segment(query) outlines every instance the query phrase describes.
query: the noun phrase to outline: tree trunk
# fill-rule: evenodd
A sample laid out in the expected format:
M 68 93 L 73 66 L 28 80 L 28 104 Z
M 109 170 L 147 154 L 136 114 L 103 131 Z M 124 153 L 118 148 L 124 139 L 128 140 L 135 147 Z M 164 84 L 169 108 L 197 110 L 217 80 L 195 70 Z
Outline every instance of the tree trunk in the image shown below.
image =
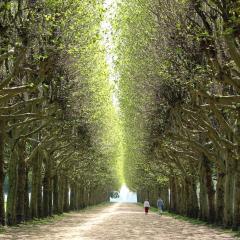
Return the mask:
M 89 195 L 88 200 L 88 205 L 91 206 L 92 204 L 92 194 L 91 187 L 88 192 L 88 197 Z
M 163 198 L 162 198 L 164 202 L 164 208 L 165 210 L 169 210 L 169 191 L 168 187 L 164 187 L 162 192 L 163 196 Z
M 137 202 L 142 202 L 141 195 L 139 191 L 137 193 Z
M 206 171 L 204 166 L 201 160 L 201 164 L 199 173 L 200 181 L 199 179 L 200 185 L 200 194 L 199 198 L 200 202 L 200 213 L 199 218 L 204 221 L 207 221 L 208 219 L 208 204 L 206 182 Z
M 234 207 L 233 224 L 233 228 L 234 230 L 238 230 L 240 226 L 240 166 L 239 159 L 237 163 L 236 161 L 237 168 L 236 169 L 235 179 L 235 183 L 234 202 Z
M 49 206 L 49 198 L 50 194 L 49 196 L 50 186 L 50 179 L 47 173 L 47 169 L 46 171 L 43 179 L 43 217 L 46 217 L 50 215 Z
M 216 223 L 220 225 L 224 224 L 223 223 L 224 215 L 224 195 L 225 177 L 225 173 L 222 171 L 218 170 L 217 182 L 216 191 Z
M 41 207 L 42 202 L 41 197 L 42 199 L 42 192 L 41 173 L 41 166 L 42 162 L 39 152 L 38 152 L 32 162 L 32 183 L 31 202 L 31 217 L 33 218 L 37 218 L 41 217 L 41 215 L 42 205 Z
M 37 188 L 38 186 L 37 193 L 37 200 L 38 214 L 38 218 L 42 218 L 43 216 L 43 192 L 42 175 L 42 153 L 40 154 L 39 152 L 38 157 L 38 173 L 37 177 L 38 179 L 38 183 Z
M 69 185 L 68 180 L 65 176 L 64 192 L 64 197 L 63 210 L 64 212 L 68 212 L 69 210 Z
M 43 216 L 45 217 L 50 216 L 53 214 L 51 213 L 52 209 L 50 203 L 52 201 L 51 196 L 52 192 L 51 185 L 51 167 L 50 160 L 47 156 L 45 159 L 45 172 L 43 180 Z
M 75 187 L 75 184 L 73 183 L 71 183 L 70 190 L 70 209 L 71 211 L 76 210 L 75 207 L 75 194 L 76 196 L 75 189 L 76 191 Z
M 208 215 L 208 222 L 213 223 L 215 220 L 215 193 L 214 186 L 212 178 L 212 171 L 209 159 L 204 155 L 203 158 L 202 163 L 206 172 L 206 185 L 208 200 L 208 210 L 209 208 Z
M 49 216 L 52 216 L 53 214 L 53 182 L 52 171 L 52 167 L 53 163 L 51 158 L 48 158 L 49 172 L 50 176 L 49 174 L 49 192 L 48 190 L 49 195 L 48 199 L 49 201 L 48 200 L 49 210 Z
M 76 211 L 77 210 L 79 210 L 79 206 L 78 202 L 79 196 L 79 191 L 78 187 L 79 187 L 76 183 L 75 186 L 75 199 L 74 203 Z
M 4 198 L 4 131 L 5 127 L 3 122 L 4 121 L 0 120 L 0 225 L 5 225 L 5 215 Z
M 190 217 L 197 218 L 199 213 L 199 206 L 197 194 L 197 189 L 196 182 L 193 178 L 190 184 L 190 200 L 192 207 L 190 214 Z
M 177 212 L 182 215 L 187 215 L 187 208 L 191 206 L 188 205 L 188 194 L 189 194 L 188 190 L 188 185 L 186 181 L 183 181 L 181 185 L 179 183 L 177 186 Z
M 234 180 L 234 173 L 233 162 L 229 159 L 227 159 L 226 164 L 226 174 L 225 185 L 224 204 L 224 225 L 225 227 L 229 227 L 232 226 L 233 220 L 233 206 Z
M 80 186 L 78 184 L 78 204 L 77 202 L 78 206 L 78 209 L 82 209 L 82 190 Z
M 80 207 L 81 209 L 85 208 L 84 199 L 84 187 L 80 187 L 79 193 L 79 197 Z
M 25 181 L 26 176 L 26 172 L 25 153 L 25 142 L 23 141 L 19 141 L 16 147 L 18 152 L 19 161 L 18 162 L 18 185 L 17 192 L 16 215 L 16 219 L 17 223 L 20 223 L 24 221 L 25 219 L 25 190 L 26 190 L 25 186 L 26 180 Z
M 50 179 L 49 188 L 50 186 L 49 193 L 49 198 L 48 196 L 49 202 L 48 201 L 49 208 L 49 216 L 52 216 L 53 214 L 53 181 L 51 177 Z
M 24 200 L 25 198 L 24 204 L 25 202 L 24 210 L 25 220 L 26 220 L 30 219 L 30 215 L 29 200 L 29 186 L 28 175 L 29 171 L 27 167 L 26 168 L 25 175 L 26 173 L 25 180 L 25 189 L 24 194 L 25 192 Z
M 170 180 L 170 210 L 175 213 L 177 212 L 177 190 L 176 185 L 175 178 L 172 177 Z
M 181 205 L 184 200 L 184 198 L 182 202 L 181 200 L 181 189 L 182 187 L 177 178 L 175 178 L 176 192 L 175 199 L 176 209 L 176 213 L 179 214 L 180 214 Z M 186 201 L 188 200 L 186 199 L 185 199 Z
M 58 201 L 59 205 L 58 208 L 59 214 L 62 214 L 63 212 L 63 207 L 64 201 L 63 203 L 64 195 L 64 191 L 65 185 L 64 187 L 65 182 L 62 176 L 60 175 L 58 182 L 59 180 L 59 186 L 58 190 L 59 188 Z
M 8 171 L 9 183 L 9 187 L 7 203 L 7 223 L 10 227 L 11 226 L 16 224 L 16 207 L 17 191 L 17 187 L 18 175 L 17 168 L 18 158 L 16 149 L 12 149 L 11 154 L 9 161 Z
M 58 181 L 59 179 L 57 174 L 56 174 L 53 179 L 53 213 L 55 214 L 59 214 L 59 208 L 58 210 L 59 202 L 59 188 L 58 190 L 59 184 L 58 186 L 59 181 Z

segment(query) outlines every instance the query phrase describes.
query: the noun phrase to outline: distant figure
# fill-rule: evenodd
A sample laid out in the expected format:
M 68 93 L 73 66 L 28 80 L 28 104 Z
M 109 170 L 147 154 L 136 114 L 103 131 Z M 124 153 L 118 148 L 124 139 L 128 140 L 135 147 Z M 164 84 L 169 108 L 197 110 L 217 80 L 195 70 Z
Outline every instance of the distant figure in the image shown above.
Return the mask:
M 162 199 L 159 197 L 159 199 L 157 201 L 158 213 L 161 215 L 163 211 L 164 204 Z
M 144 205 L 145 215 L 147 215 L 150 207 L 150 204 L 148 200 L 145 200 Z

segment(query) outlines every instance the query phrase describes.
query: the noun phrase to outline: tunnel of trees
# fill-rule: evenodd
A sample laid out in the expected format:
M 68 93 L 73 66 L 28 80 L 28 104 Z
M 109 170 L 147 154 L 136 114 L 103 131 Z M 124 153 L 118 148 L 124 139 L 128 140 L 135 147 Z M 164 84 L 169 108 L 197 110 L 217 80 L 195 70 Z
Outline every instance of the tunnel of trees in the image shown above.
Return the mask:
M 137 192 L 139 202 L 148 198 L 154 205 L 159 195 L 164 199 L 166 209 L 175 213 L 236 229 L 240 227 L 240 25 L 240 2 L 236 0 L 119 0 L 113 1 L 91 0 L 1 0 L 0 5 L 0 225 L 14 225 L 28 220 L 50 216 L 96 204 L 108 200 L 111 191 L 119 188 L 124 178 L 129 188 Z M 112 2 L 115 10 L 111 17 L 111 47 L 114 69 L 109 68 L 108 49 L 103 43 L 102 23 L 106 17 L 106 2 Z M 114 105 L 113 88 L 117 88 L 118 106 Z M 109 78 L 117 79 L 114 87 Z

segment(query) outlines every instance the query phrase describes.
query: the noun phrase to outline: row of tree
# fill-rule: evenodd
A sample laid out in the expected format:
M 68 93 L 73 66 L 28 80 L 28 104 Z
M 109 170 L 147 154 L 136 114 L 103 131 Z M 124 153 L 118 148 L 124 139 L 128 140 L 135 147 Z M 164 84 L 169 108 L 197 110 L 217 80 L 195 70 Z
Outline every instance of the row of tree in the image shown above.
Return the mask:
M 71 0 L 2 0 L 0 4 L 0 149 L 0 225 L 13 225 L 30 219 L 46 217 L 105 201 L 108 197 L 111 190 L 119 184 L 117 180 L 116 160 L 118 156 L 119 140 L 119 129 L 116 114 L 111 102 L 111 87 L 108 81 L 108 68 L 106 62 L 106 51 L 102 45 L 100 29 L 104 14 L 103 1 Z M 6 206 L 3 188 L 7 189 L 7 201 Z
M 123 0 L 119 5 L 118 11 L 115 21 L 115 51 L 117 55 L 116 66 L 120 79 L 122 117 L 124 126 L 125 146 L 125 175 L 128 186 L 139 192 L 140 199 L 149 198 L 157 198 L 158 193 L 162 196 L 172 212 L 235 228 L 240 228 L 240 137 L 240 117 L 239 113 L 240 95 L 240 2 L 235 0 L 145 0 L 129 1 Z

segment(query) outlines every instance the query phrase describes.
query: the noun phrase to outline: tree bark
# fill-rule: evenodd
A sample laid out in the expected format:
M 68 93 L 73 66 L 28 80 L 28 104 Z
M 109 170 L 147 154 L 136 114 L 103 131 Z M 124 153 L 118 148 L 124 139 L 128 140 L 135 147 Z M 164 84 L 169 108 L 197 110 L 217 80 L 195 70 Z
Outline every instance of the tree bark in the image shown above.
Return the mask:
M 19 141 L 16 147 L 17 147 L 18 155 L 19 159 L 18 164 L 18 183 L 17 194 L 16 213 L 16 219 L 17 223 L 20 223 L 24 221 L 25 219 L 25 190 L 26 190 L 25 186 L 26 180 L 25 181 L 26 176 L 26 172 L 25 153 L 25 142 L 23 141 Z
M 225 172 L 218 170 L 217 182 L 216 191 L 216 223 L 220 225 L 224 224 L 223 223 L 224 213 L 224 194 L 225 188 L 224 190 L 225 180 Z
M 71 183 L 70 190 L 70 209 L 71 211 L 76 210 L 75 207 L 75 199 L 76 191 L 75 193 L 76 188 L 75 190 L 75 184 L 73 183 Z
M 53 213 L 55 214 L 59 214 L 59 189 L 58 190 L 59 184 L 58 186 L 59 182 L 59 179 L 57 174 L 56 174 L 53 179 Z
M 65 185 L 64 187 L 65 182 L 62 176 L 60 175 L 58 182 L 59 180 L 59 188 L 58 186 L 59 191 L 58 198 L 58 202 L 59 206 L 58 207 L 59 214 L 62 214 L 63 213 L 64 195 L 64 191 Z
M 183 179 L 185 180 L 178 184 L 177 185 L 177 198 L 178 196 L 177 205 L 177 212 L 182 215 L 187 215 L 187 208 L 190 207 L 188 202 L 189 194 L 188 184 L 186 179 Z
M 234 169 L 233 162 L 232 160 L 228 158 L 226 162 L 226 174 L 225 185 L 224 204 L 225 208 L 224 209 L 224 226 L 227 227 L 231 227 L 233 222 L 233 207 L 234 183 Z
M 46 217 L 50 215 L 49 204 L 49 199 L 50 183 L 50 179 L 47 172 L 47 168 L 43 179 L 43 217 Z
M 36 156 L 32 161 L 32 183 L 31 202 L 31 217 L 34 218 L 40 218 L 41 216 L 41 211 L 42 207 L 41 206 L 42 202 L 41 197 L 42 199 L 42 192 L 41 173 L 41 166 L 42 162 L 39 151 L 36 155 Z
M 203 165 L 201 163 L 200 173 L 199 171 L 200 181 L 200 213 L 199 218 L 204 221 L 207 221 L 208 219 L 208 206 L 207 193 L 205 173 L 205 169 Z
M 237 162 L 236 163 L 237 167 L 236 170 L 235 179 L 235 183 L 234 201 L 234 207 L 233 224 L 233 228 L 234 230 L 238 230 L 240 227 L 240 165 L 239 161 Z
M 197 218 L 198 217 L 199 209 L 197 194 L 197 189 L 196 184 L 194 179 L 190 179 L 189 186 L 189 198 L 188 203 L 189 201 L 189 207 L 187 207 L 188 211 L 188 216 L 193 218 Z
M 88 205 L 89 194 L 87 193 L 89 192 L 88 187 L 85 187 L 84 194 L 84 203 L 86 208 Z
M 5 206 L 4 199 L 4 130 L 5 128 L 4 123 L 1 119 L 0 122 L 0 225 L 5 225 L 5 209 L 4 204 Z
M 53 181 L 51 177 L 50 179 L 49 188 L 50 186 L 49 193 L 49 198 L 48 196 L 49 202 L 48 201 L 49 208 L 49 216 L 52 216 L 53 214 Z
M 75 197 L 74 201 L 75 209 L 78 210 L 79 210 L 79 205 L 78 201 L 79 197 L 79 191 L 78 186 L 79 188 L 78 184 L 75 184 Z
M 17 190 L 17 185 L 18 177 L 17 168 L 18 158 L 16 149 L 12 149 L 11 154 L 9 161 L 8 171 L 9 183 L 9 189 L 7 203 L 7 223 L 10 227 L 11 226 L 16 224 L 16 208 Z
M 43 214 L 43 191 L 42 186 L 43 188 L 42 179 L 42 153 L 39 152 L 38 157 L 38 170 L 37 174 L 38 182 L 37 188 L 38 186 L 37 193 L 37 202 L 38 214 L 38 218 L 42 218 Z
M 213 181 L 212 176 L 212 170 L 210 164 L 210 162 L 206 156 L 204 154 L 203 159 L 203 163 L 206 173 L 206 185 L 208 200 L 208 210 L 209 208 L 208 222 L 213 223 L 215 220 L 215 193 Z
M 30 214 L 29 199 L 29 186 L 28 175 L 29 171 L 27 166 L 26 169 L 25 175 L 26 173 L 25 180 L 25 192 L 24 190 L 25 195 L 24 197 L 25 199 L 24 203 L 25 202 L 24 210 L 25 220 L 29 220 L 30 218 Z
M 64 199 L 63 210 L 64 212 L 68 212 L 69 210 L 69 185 L 68 180 L 65 176 L 64 192 Z
M 84 200 L 84 196 L 85 190 L 84 192 L 84 187 L 81 186 L 79 192 L 79 197 L 80 207 L 81 209 L 85 208 Z
M 172 212 L 176 213 L 177 211 L 177 191 L 176 187 L 175 178 L 172 177 L 170 180 L 170 208 L 171 212 Z
M 44 217 L 51 216 L 52 214 L 52 208 L 50 203 L 52 202 L 52 196 L 51 198 L 52 193 L 51 180 L 51 161 L 47 156 L 45 159 L 45 172 L 43 180 L 43 215 Z

